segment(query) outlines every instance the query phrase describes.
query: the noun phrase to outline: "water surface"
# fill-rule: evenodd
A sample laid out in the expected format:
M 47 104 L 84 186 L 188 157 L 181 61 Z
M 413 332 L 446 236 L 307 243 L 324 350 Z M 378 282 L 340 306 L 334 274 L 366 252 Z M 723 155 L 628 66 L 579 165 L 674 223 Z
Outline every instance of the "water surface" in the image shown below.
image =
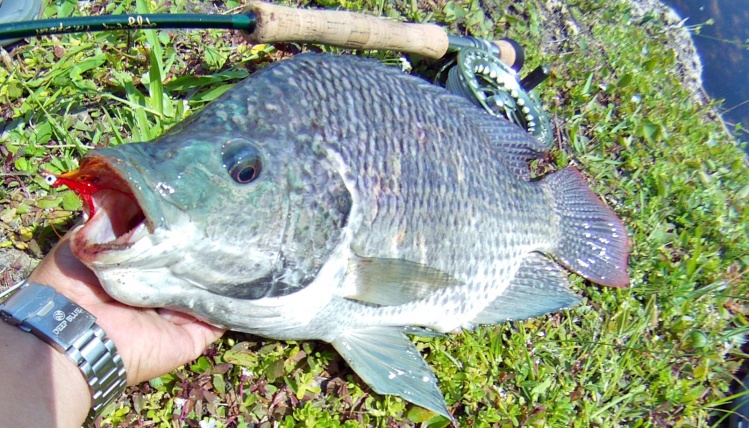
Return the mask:
M 745 130 L 735 135 L 742 141 L 749 141 L 749 0 L 665 0 L 664 3 L 673 8 L 683 18 L 687 18 L 686 25 L 691 27 L 713 21 L 712 25 L 702 25 L 698 32 L 692 31 L 695 44 L 702 60 L 704 88 L 712 98 L 725 100 L 720 110 L 725 121 L 730 124 L 741 123 Z

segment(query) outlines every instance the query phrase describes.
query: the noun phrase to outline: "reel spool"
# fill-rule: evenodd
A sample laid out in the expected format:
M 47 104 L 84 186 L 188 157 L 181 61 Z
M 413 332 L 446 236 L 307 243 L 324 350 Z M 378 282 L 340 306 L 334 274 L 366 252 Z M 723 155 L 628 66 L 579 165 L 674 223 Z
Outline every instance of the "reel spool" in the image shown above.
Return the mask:
M 548 67 L 542 66 L 537 68 L 521 81 L 518 77 L 517 72 L 505 64 L 495 55 L 487 51 L 473 47 L 464 47 L 459 50 L 453 66 L 449 69 L 446 87 L 452 93 L 463 96 L 484 109 L 493 116 L 507 119 L 524 129 L 547 147 L 552 145 L 553 132 L 548 117 L 536 95 L 530 91 L 548 76 Z

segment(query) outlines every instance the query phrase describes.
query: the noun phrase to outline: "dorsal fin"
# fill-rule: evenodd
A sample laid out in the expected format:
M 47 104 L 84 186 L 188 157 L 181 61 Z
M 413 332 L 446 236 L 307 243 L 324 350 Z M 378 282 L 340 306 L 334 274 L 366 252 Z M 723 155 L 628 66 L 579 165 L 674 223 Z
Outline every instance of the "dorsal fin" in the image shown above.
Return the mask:
M 477 127 L 485 136 L 489 138 L 496 148 L 497 152 L 497 157 L 501 158 L 513 174 L 526 181 L 530 181 L 531 177 L 530 173 L 529 162 L 540 158 L 551 149 L 518 126 L 506 120 L 487 115 L 479 119 L 479 123 Z
M 394 80 L 399 80 L 406 86 L 415 85 L 419 91 L 433 94 L 453 110 L 445 113 L 466 119 L 466 126 L 479 131 L 493 144 L 497 158 L 501 159 L 513 174 L 526 181 L 531 180 L 529 162 L 543 156 L 550 150 L 551 146 L 539 141 L 523 129 L 507 120 L 492 116 L 482 108 L 477 106 L 463 96 L 450 93 L 442 87 L 430 83 L 421 78 L 404 73 L 393 67 L 386 67 L 381 69 L 381 73 L 390 73 Z
M 497 158 L 501 159 L 513 174 L 526 181 L 530 181 L 531 177 L 529 165 L 530 161 L 542 158 L 552 147 L 535 138 L 519 126 L 505 119 L 492 116 L 463 97 L 448 93 L 444 93 L 440 96 L 446 103 L 453 106 L 458 114 L 468 119 L 467 124 L 482 133 L 491 143 L 495 148 Z M 423 84 L 421 90 L 442 90 L 433 85 Z

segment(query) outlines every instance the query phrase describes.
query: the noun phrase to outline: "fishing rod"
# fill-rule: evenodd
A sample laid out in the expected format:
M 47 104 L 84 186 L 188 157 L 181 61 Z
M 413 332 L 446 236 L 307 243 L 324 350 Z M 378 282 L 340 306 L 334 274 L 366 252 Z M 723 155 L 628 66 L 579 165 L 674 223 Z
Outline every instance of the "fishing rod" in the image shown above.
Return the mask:
M 439 25 L 396 22 L 382 18 L 354 12 L 298 9 L 252 0 L 239 14 L 129 14 L 63 18 L 15 22 L 0 24 L 0 40 L 68 33 L 124 30 L 191 29 L 226 29 L 237 30 L 251 43 L 293 42 L 326 44 L 340 47 L 366 50 L 377 49 L 398 51 L 437 60 L 454 53 L 445 85 L 450 91 L 464 96 L 493 115 L 507 118 L 525 129 L 541 141 L 551 143 L 551 127 L 540 102 L 530 91 L 548 75 L 547 69 L 539 67 L 523 80 L 517 74 L 524 64 L 524 51 L 518 43 L 510 39 L 491 41 L 472 37 L 450 35 Z
M 433 24 L 417 24 L 396 22 L 381 18 L 353 12 L 298 9 L 253 1 L 241 13 L 224 15 L 218 14 L 129 14 L 63 18 L 13 22 L 0 25 L 0 40 L 70 33 L 146 29 L 225 29 L 238 30 L 249 40 L 256 43 L 291 42 L 310 42 L 364 50 L 377 49 L 393 50 L 422 56 L 432 59 L 440 59 L 448 52 L 471 46 L 488 50 L 497 55 L 511 67 L 522 68 L 523 56 L 520 45 L 509 39 L 492 42 L 476 38 L 448 35 L 443 28 Z

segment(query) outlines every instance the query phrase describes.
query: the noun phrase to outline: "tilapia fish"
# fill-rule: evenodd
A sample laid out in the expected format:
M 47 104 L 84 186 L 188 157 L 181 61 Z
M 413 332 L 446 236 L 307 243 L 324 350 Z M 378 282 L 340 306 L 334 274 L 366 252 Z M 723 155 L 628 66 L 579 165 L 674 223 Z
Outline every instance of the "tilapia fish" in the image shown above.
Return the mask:
M 577 304 L 579 298 L 569 289 L 566 268 L 594 282 L 615 287 L 627 287 L 628 240 L 623 222 L 590 191 L 579 171 L 569 167 L 534 181 L 527 164 L 547 149 L 514 124 L 489 116 L 466 100 L 395 69 L 355 57 L 307 54 L 266 67 L 155 141 L 92 150 L 82 159 L 79 170 L 48 178 L 56 185 L 67 184 L 85 200 L 84 223 L 73 231 L 72 251 L 95 272 L 109 295 L 131 306 L 168 308 L 188 313 L 214 325 L 276 339 L 329 341 L 374 392 L 398 396 L 450 418 L 436 378 L 407 335 L 452 331 L 536 316 Z

